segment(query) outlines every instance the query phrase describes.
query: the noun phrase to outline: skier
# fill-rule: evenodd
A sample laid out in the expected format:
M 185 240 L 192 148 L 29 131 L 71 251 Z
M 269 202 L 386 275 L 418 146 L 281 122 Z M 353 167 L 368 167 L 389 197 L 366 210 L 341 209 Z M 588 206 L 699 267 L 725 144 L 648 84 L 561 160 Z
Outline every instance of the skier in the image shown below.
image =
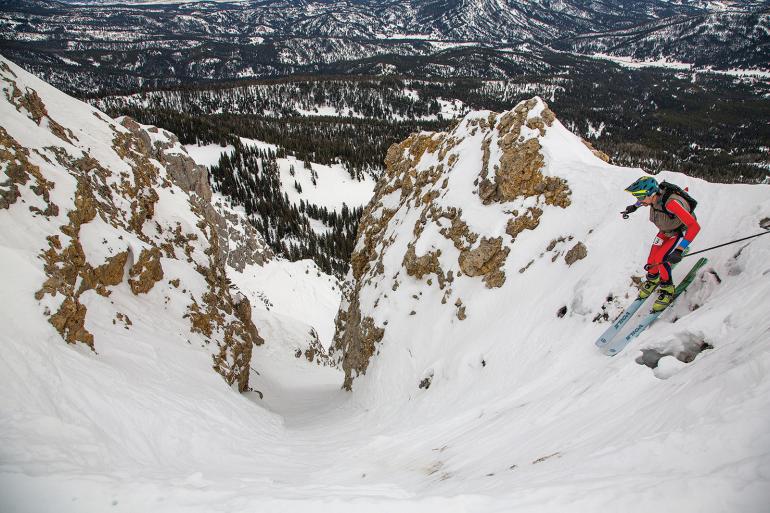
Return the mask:
M 639 292 L 639 298 L 643 299 L 648 297 L 658 288 L 659 296 L 652 308 L 653 312 L 663 311 L 674 298 L 675 288 L 672 281 L 671 266 L 680 262 L 688 247 L 700 230 L 700 226 L 692 212 L 698 203 L 678 186 L 664 182 L 659 183 L 654 177 L 643 176 L 625 189 L 637 198 L 637 202 L 621 212 L 624 220 L 641 206 L 650 206 L 650 221 L 658 227 L 659 232 L 654 240 L 646 265 L 647 276 Z

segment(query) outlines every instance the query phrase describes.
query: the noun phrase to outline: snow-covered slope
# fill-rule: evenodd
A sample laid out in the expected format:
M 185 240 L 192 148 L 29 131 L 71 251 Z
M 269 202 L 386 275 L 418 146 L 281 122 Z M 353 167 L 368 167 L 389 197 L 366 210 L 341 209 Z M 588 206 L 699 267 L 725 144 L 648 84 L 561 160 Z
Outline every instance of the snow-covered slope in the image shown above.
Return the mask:
M 540 99 L 533 99 L 504 114 L 477 112 L 467 115 L 450 133 L 420 134 L 389 150 L 387 174 L 363 218 L 352 266 L 355 290 L 338 318 L 337 348 L 343 351 L 347 383 L 360 403 L 385 415 L 410 417 L 428 433 L 450 431 L 438 446 L 436 473 L 447 478 L 439 487 L 447 491 L 471 479 L 479 488 L 496 487 L 484 473 L 508 475 L 515 494 L 531 495 L 533 503 L 565 493 L 577 501 L 573 510 L 592 511 L 603 500 L 589 497 L 587 490 L 614 487 L 625 499 L 612 505 L 613 510 L 651 511 L 657 496 L 669 511 L 761 510 L 768 498 L 770 383 L 764 375 L 770 361 L 770 322 L 766 313 L 770 291 L 770 236 L 708 252 L 711 264 L 674 308 L 621 355 L 611 359 L 600 353 L 592 343 L 636 293 L 631 277 L 640 275 L 656 230 L 641 211 L 627 222 L 617 213 L 633 200 L 623 189 L 641 174 L 641 170 L 613 167 L 562 126 Z M 770 217 L 770 186 L 715 185 L 670 172 L 659 176 L 687 187 L 699 201 L 698 216 L 703 228 L 692 250 L 763 231 L 758 225 Z
M 0 250 L 3 293 L 0 314 L 0 508 L 3 512 L 268 511 L 499 511 L 762 512 L 769 500 L 770 323 L 764 304 L 770 294 L 770 243 L 763 237 L 710 252 L 711 265 L 677 306 L 622 354 L 611 359 L 597 352 L 592 341 L 635 292 L 629 277 L 639 274 L 653 231 L 641 213 L 625 222 L 616 214 L 630 200 L 622 191 L 640 172 L 606 165 L 560 124 L 537 98 L 504 114 L 472 113 L 449 134 L 419 134 L 390 150 L 388 170 L 365 217 L 353 265 L 355 281 L 336 336 L 353 393 L 339 389 L 345 378 L 337 369 L 294 357 L 312 325 L 320 341 L 328 340 L 338 288 L 306 262 L 288 263 L 248 250 L 259 238 L 237 222 L 238 212 L 214 197 L 216 217 L 208 217 L 200 168 L 172 165 L 171 155 L 187 156 L 168 133 L 110 120 L 4 61 L 2 65 Z M 691 189 L 703 228 L 694 249 L 758 231 L 757 223 L 770 215 L 770 187 L 715 185 L 671 173 L 664 176 Z M 227 346 L 226 336 L 253 321 L 265 341 L 246 362 L 243 345 Z M 221 374 L 240 383 L 245 371 L 251 391 L 240 395 L 210 368 L 221 343 L 227 358 L 216 360 Z M 68 299 L 76 307 L 65 323 L 50 322 Z M 647 363 L 666 353 L 655 370 L 635 362 L 647 347 Z M 246 311 L 229 281 L 252 301 Z M 125 265 L 101 263 L 126 251 Z M 65 345 L 62 336 L 83 341 Z

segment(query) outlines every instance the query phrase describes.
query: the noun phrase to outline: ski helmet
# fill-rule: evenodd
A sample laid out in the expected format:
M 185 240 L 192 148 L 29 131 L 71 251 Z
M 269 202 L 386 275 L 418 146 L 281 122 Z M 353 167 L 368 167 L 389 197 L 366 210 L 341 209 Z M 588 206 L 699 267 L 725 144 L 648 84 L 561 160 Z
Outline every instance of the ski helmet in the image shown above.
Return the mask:
M 650 196 L 658 192 L 659 190 L 659 184 L 655 178 L 648 176 L 643 176 L 637 180 L 625 189 L 633 195 L 640 200 Z

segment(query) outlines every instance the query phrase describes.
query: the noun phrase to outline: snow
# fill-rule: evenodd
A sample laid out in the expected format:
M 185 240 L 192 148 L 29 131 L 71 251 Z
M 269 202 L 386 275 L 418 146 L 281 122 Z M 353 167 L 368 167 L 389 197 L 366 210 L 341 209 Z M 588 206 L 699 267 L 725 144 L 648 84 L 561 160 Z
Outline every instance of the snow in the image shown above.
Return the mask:
M 248 266 L 242 273 L 232 270 L 230 277 L 247 296 L 255 310 L 255 314 L 259 311 L 269 312 L 291 319 L 291 324 L 298 324 L 304 327 L 305 335 L 313 328 L 318 332 L 319 338 L 325 347 L 330 346 L 334 331 L 334 319 L 341 299 L 341 284 L 333 277 L 322 272 L 311 259 L 294 262 L 276 259 L 262 266 Z M 269 298 L 269 305 L 265 304 L 261 298 Z
M 375 183 L 374 179 L 366 173 L 360 181 L 352 179 L 342 164 L 326 165 L 311 162 L 310 167 L 317 176 L 315 186 L 312 182 L 311 170 L 306 168 L 302 160 L 291 156 L 277 159 L 280 175 L 282 191 L 287 194 L 291 203 L 297 205 L 302 201 L 340 213 L 344 204 L 349 208 L 363 207 L 368 203 L 373 194 Z M 188 145 L 184 147 L 196 163 L 210 167 L 218 163 L 220 156 L 225 153 L 232 155 L 234 151 L 234 146 L 221 147 L 215 144 L 203 146 Z M 243 144 L 268 151 L 277 152 L 278 146 L 254 139 L 240 138 Z M 318 233 L 326 233 L 330 228 L 320 221 L 309 219 L 312 227 Z M 295 186 L 295 181 L 303 191 L 298 192 Z M 295 176 L 290 175 L 293 167 Z
M 710 67 L 700 68 L 696 68 L 691 64 L 667 59 L 649 60 L 637 60 L 630 57 L 611 55 L 600 53 L 596 53 L 592 55 L 583 55 L 583 56 L 612 61 L 624 67 L 634 69 L 652 67 L 691 71 L 698 73 L 712 73 L 738 77 L 759 78 L 770 78 L 770 72 L 764 70 L 750 69 L 740 69 L 718 70 Z
M 232 155 L 236 149 L 232 145 L 222 146 L 218 144 L 210 144 L 208 145 L 184 145 L 184 148 L 193 160 L 198 164 L 210 167 L 217 165 L 222 155 L 225 154 Z
M 355 379 L 353 393 L 340 391 L 341 371 L 295 358 L 291 351 L 306 342 L 306 328 L 317 325 L 324 344 L 329 338 L 339 288 L 305 262 L 274 262 L 230 277 L 253 301 L 253 316 L 267 343 L 254 349 L 251 384 L 255 391 L 239 395 L 211 370 L 210 351 L 182 316 L 188 296 L 205 290 L 204 278 L 184 259 L 163 259 L 164 279 L 149 294 L 134 296 L 124 282 L 107 298 L 88 292 L 85 298 L 98 352 L 66 344 L 41 313 L 46 305 L 33 298 L 45 278 L 38 255 L 48 236 L 66 221 L 66 208 L 55 218 L 34 217 L 22 200 L 0 213 L 0 280 L 3 284 L 0 339 L 0 505 L 4 512 L 230 512 L 234 511 L 449 512 L 675 511 L 679 512 L 766 511 L 770 496 L 770 323 L 765 309 L 770 292 L 770 236 L 708 252 L 710 265 L 675 309 L 612 360 L 598 352 L 592 342 L 607 326 L 591 320 L 610 292 L 618 299 L 609 313 L 616 314 L 633 293 L 628 277 L 639 273 L 655 231 L 641 213 L 624 222 L 617 213 L 632 200 L 622 190 L 643 171 L 602 163 L 557 121 L 540 138 L 547 174 L 565 177 L 573 193 L 569 209 L 547 208 L 537 229 L 519 234 L 505 265 L 506 285 L 489 290 L 476 278 L 457 277 L 450 302 L 441 306 L 439 289 L 402 274 L 397 292 L 384 280 L 365 287 L 361 306 L 389 327 L 365 376 Z M 111 148 L 113 122 L 97 120 L 90 107 L 67 97 L 12 65 L 20 81 L 38 91 L 52 117 L 77 133 L 77 145 L 65 144 L 4 101 L 0 102 L 1 127 L 28 148 L 61 147 L 76 157 L 87 152 L 113 171 L 129 170 Z M 756 222 L 770 215 L 770 185 L 718 185 L 666 171 L 660 177 L 691 187 L 702 228 L 693 251 L 758 231 Z M 482 129 L 473 136 L 462 123 L 456 132 L 465 138 L 451 153 L 459 156 L 441 204 L 459 204 L 472 230 L 505 237 L 505 211 L 529 205 L 526 201 L 484 207 L 471 192 L 480 165 Z M 364 185 L 338 184 L 345 170 L 317 165 L 319 189 L 302 194 L 327 206 L 365 202 Z M 398 205 L 395 195 L 388 200 L 400 209 L 387 228 L 396 239 L 383 260 L 388 278 L 398 271 L 419 210 Z M 196 232 L 195 219 L 180 190 L 161 190 L 154 218 L 169 226 L 184 221 L 185 231 Z M 56 186 L 51 195 L 60 205 L 71 205 L 76 183 L 56 163 L 31 152 L 30 157 Z M 704 339 L 712 346 L 685 365 L 664 356 L 655 370 L 636 362 L 641 348 L 673 353 Z M 88 258 L 108 255 L 100 243 L 106 232 L 96 219 L 83 227 Z M 432 229 L 425 229 L 419 248 L 442 247 L 442 265 L 452 265 L 454 248 Z M 562 253 L 580 239 L 588 246 L 588 257 L 568 267 Z M 468 306 L 468 319 L 459 322 L 452 306 L 457 296 Z M 548 242 L 561 235 L 574 237 L 546 253 Z M 113 324 L 118 312 L 129 315 L 132 325 Z M 428 372 L 434 376 L 429 390 L 417 386 Z M 390 292 L 374 310 L 372 303 L 382 289 Z M 419 166 L 436 165 L 437 157 L 426 154 Z M 566 304 L 568 315 L 557 319 L 556 310 Z M 517 271 L 532 259 L 536 260 L 524 274 Z M 178 277 L 185 288 L 166 285 Z M 298 162 L 300 180 L 310 177 Z
M 372 196 L 375 184 L 374 180 L 367 173 L 361 181 L 352 179 L 342 164 L 326 165 L 310 163 L 311 169 L 304 168 L 304 162 L 290 156 L 278 160 L 282 190 L 286 193 L 293 204 L 299 205 L 300 200 L 333 210 L 340 211 L 344 203 L 349 207 L 358 207 L 366 205 Z M 312 184 L 311 168 L 317 174 L 316 185 Z M 302 192 L 298 192 L 294 186 L 295 181 L 300 185 Z M 291 175 L 292 167 L 295 174 Z
M 609 60 L 621 65 L 621 66 L 634 69 L 648 67 L 655 67 L 682 70 L 688 70 L 692 69 L 692 65 L 688 63 L 679 62 L 671 60 L 662 59 L 654 60 L 637 60 L 630 57 L 612 55 L 600 53 L 595 53 L 589 57 L 605 60 Z

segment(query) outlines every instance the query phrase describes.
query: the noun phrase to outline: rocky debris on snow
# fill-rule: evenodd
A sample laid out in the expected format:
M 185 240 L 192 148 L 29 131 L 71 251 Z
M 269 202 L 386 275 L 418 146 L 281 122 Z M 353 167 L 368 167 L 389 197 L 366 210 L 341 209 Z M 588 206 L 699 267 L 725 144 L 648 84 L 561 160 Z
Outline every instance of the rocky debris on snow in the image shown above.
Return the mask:
M 407 274 L 421 280 L 426 275 L 431 273 L 436 275 L 442 289 L 446 279 L 440 265 L 438 257 L 442 254 L 440 250 L 429 252 L 424 255 L 417 257 L 415 253 L 414 244 L 409 244 L 407 251 L 403 259 L 403 266 L 407 272 Z
M 164 275 L 160 260 L 160 250 L 155 247 L 148 249 L 143 249 L 137 261 L 130 269 L 128 282 L 133 293 L 137 295 L 148 292 L 152 289 L 156 282 L 160 281 Z
M 418 386 L 419 389 L 425 389 L 425 390 L 429 389 L 432 382 L 433 376 L 433 371 L 429 371 L 429 372 L 420 382 Z
M 46 208 L 42 210 L 34 205 L 30 207 L 30 211 L 47 216 L 57 216 L 59 211 L 58 206 L 51 202 L 49 192 L 53 187 L 53 183 L 45 179 L 42 175 L 39 167 L 29 161 L 30 152 L 11 137 L 4 128 L 0 126 L 0 161 L 5 163 L 5 172 L 7 179 L 0 186 L 0 210 L 7 209 L 16 202 L 20 196 L 19 187 L 27 184 L 30 180 L 34 180 L 34 185 L 30 186 L 30 190 L 44 201 Z
M 583 259 L 587 256 L 587 247 L 581 242 L 577 242 L 565 255 L 565 261 L 569 267 L 570 266 L 577 261 Z
M 8 101 L 15 106 L 17 111 L 24 113 L 39 126 L 47 125 L 48 130 L 57 137 L 65 142 L 70 143 L 78 140 L 70 129 L 66 128 L 50 117 L 48 112 L 42 100 L 36 91 L 26 88 L 23 92 L 12 79 L 17 77 L 5 62 L 0 62 L 0 72 L 2 72 L 2 80 L 10 84 L 10 92 L 6 94 Z
M 154 127 L 144 128 L 132 118 L 123 117 L 120 124 L 130 131 L 139 150 L 151 156 L 163 165 L 169 174 L 172 182 L 186 192 L 193 194 L 191 201 L 205 219 L 212 224 L 219 239 L 218 247 L 220 252 L 219 258 L 241 273 L 247 265 L 261 265 L 273 258 L 273 253 L 257 230 L 242 216 L 238 215 L 221 202 L 212 203 L 212 194 L 209 183 L 208 171 L 205 166 L 197 164 L 185 153 L 178 151 L 180 146 L 177 136 L 162 129 L 163 137 L 150 138 L 150 133 L 159 134 L 162 130 Z
M 518 235 L 525 230 L 534 230 L 539 225 L 543 210 L 536 207 L 529 207 L 526 212 L 519 216 L 519 210 L 514 210 L 512 213 L 513 217 L 508 222 L 506 228 L 506 232 L 514 241 Z
M 308 346 L 304 351 L 299 347 L 295 352 L 295 357 L 300 359 L 303 355 L 308 362 L 315 362 L 317 365 L 335 367 L 337 363 L 330 356 L 321 342 L 315 329 L 311 329 L 309 333 L 310 339 Z
M 536 464 L 544 462 L 548 460 L 549 459 L 556 457 L 561 457 L 561 453 L 560 452 L 556 452 L 551 454 L 538 458 L 531 462 L 532 464 Z

